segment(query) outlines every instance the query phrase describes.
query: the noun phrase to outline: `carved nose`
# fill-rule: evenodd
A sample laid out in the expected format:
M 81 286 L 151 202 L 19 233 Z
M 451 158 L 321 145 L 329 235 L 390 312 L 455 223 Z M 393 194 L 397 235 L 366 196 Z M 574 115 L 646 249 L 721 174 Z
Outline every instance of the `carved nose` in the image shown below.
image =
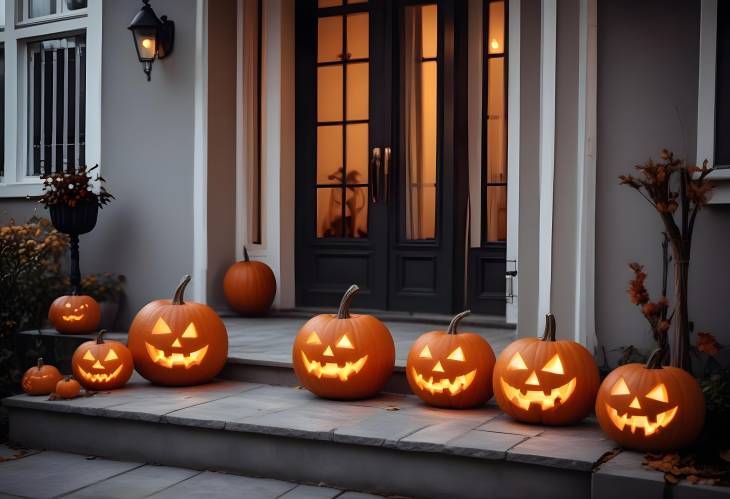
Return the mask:
M 630 405 L 628 406 L 631 408 L 637 409 L 641 409 L 641 406 L 639 402 L 637 397 L 634 397 L 634 398 Z
M 439 360 L 436 365 L 433 367 L 432 371 L 436 372 L 440 372 L 443 373 L 444 371 L 444 370 Z
M 333 353 L 330 346 L 328 346 L 325 351 L 324 350 L 323 356 L 332 357 L 335 355 Z
M 539 381 L 536 375 L 535 371 L 534 370 L 525 382 L 526 385 L 539 386 Z
M 93 366 L 92 367 L 92 368 L 97 369 L 104 369 L 103 365 L 97 360 Z
M 175 340 L 172 345 L 174 347 L 181 347 L 181 342 L 180 344 L 179 339 L 175 339 Z

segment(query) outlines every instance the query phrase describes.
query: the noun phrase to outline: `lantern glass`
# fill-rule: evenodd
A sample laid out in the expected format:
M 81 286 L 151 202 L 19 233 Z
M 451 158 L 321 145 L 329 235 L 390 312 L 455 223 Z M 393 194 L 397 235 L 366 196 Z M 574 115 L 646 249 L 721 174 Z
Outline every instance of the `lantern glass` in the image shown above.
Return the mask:
M 150 62 L 154 60 L 157 51 L 156 30 L 147 28 L 138 28 L 132 31 L 138 55 L 140 62 Z

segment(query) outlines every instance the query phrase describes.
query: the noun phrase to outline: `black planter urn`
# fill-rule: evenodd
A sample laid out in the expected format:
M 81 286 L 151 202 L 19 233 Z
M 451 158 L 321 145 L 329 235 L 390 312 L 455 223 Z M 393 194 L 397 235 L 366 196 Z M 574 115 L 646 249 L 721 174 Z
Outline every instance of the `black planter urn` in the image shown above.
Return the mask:
M 70 250 L 71 264 L 70 271 L 71 293 L 78 294 L 80 289 L 80 281 L 81 279 L 79 257 L 79 235 L 90 232 L 95 227 L 98 214 L 98 206 L 96 198 L 89 200 L 83 200 L 79 202 L 73 207 L 63 204 L 57 204 L 49 206 L 52 224 L 59 232 L 65 233 L 70 236 Z

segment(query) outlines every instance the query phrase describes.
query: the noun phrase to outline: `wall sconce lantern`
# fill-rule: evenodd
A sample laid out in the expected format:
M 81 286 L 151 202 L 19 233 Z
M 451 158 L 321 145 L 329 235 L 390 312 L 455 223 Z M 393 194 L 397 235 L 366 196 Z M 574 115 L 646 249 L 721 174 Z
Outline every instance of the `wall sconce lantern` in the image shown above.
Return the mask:
M 132 33 L 139 60 L 143 65 L 144 72 L 147 76 L 147 81 L 151 81 L 151 74 L 152 64 L 155 58 L 163 59 L 172 53 L 174 42 L 174 22 L 170 20 L 164 15 L 159 19 L 149 4 L 149 0 L 143 0 L 144 5 L 133 19 L 128 28 Z

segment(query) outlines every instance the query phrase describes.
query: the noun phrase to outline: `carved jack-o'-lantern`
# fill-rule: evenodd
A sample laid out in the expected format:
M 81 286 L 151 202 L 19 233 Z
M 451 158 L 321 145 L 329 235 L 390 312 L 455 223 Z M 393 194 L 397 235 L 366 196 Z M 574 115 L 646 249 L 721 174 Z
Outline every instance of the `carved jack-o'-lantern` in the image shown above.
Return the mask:
M 38 358 L 37 365 L 28 369 L 24 374 L 21 384 L 23 391 L 30 395 L 47 395 L 53 392 L 57 384 L 63 377 L 56 367 L 44 363 L 42 358 Z
M 95 331 L 98 327 L 100 320 L 100 308 L 97 302 L 91 296 L 85 295 L 66 295 L 58 298 L 52 303 L 49 309 L 49 320 L 58 331 L 62 333 L 87 333 Z
M 128 339 L 128 346 L 133 355 L 135 369 L 144 377 L 154 383 L 166 385 L 193 385 L 209 381 L 219 373 L 226 363 L 228 351 L 228 338 L 225 326 L 214 310 L 204 304 L 184 301 L 183 297 L 185 289 L 191 278 L 187 274 L 176 290 L 172 300 L 156 300 L 143 307 L 134 319 L 130 327 Z
M 585 418 L 591 411 L 599 383 L 599 374 L 591 353 L 576 341 L 555 340 L 555 320 L 553 314 L 547 314 L 544 338 L 520 338 L 509 345 L 503 351 L 496 362 L 493 379 L 494 395 L 501 409 L 519 421 L 552 425 L 573 424 Z
M 645 365 L 635 363 L 621 366 L 611 372 L 601 384 L 595 406 L 596 415 L 602 429 L 609 437 L 625 447 L 652 452 L 677 450 L 693 443 L 702 429 L 705 413 L 705 400 L 701 389 L 695 378 L 682 369 L 673 367 L 661 367 L 661 359 L 665 356 L 661 350 L 656 350 Z
M 434 331 L 426 333 L 417 339 L 410 351 L 407 362 L 406 371 L 409 384 L 413 392 L 427 403 L 440 407 L 461 408 L 473 407 L 485 403 L 492 395 L 492 373 L 495 362 L 495 355 L 489 343 L 476 333 L 457 333 L 457 327 L 460 320 L 471 312 L 465 311 L 455 316 L 450 323 L 447 331 Z
M 337 314 L 323 314 L 310 319 L 300 330 L 294 342 L 292 356 L 295 372 L 302 385 L 320 397 L 336 399 L 357 399 L 371 396 L 380 391 L 392 373 L 395 357 L 395 347 L 389 331 L 385 325 L 375 317 L 367 315 L 350 314 L 350 304 L 359 288 L 354 284 L 348 289 L 343 297 Z
M 72 358 L 72 368 L 76 379 L 86 388 L 101 390 L 108 390 L 122 387 L 129 379 L 133 370 L 133 360 L 130 352 L 125 345 L 116 341 L 104 340 L 103 336 L 106 331 L 101 329 L 96 340 L 83 343 L 75 351 Z

